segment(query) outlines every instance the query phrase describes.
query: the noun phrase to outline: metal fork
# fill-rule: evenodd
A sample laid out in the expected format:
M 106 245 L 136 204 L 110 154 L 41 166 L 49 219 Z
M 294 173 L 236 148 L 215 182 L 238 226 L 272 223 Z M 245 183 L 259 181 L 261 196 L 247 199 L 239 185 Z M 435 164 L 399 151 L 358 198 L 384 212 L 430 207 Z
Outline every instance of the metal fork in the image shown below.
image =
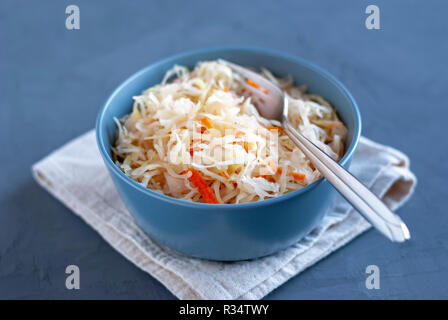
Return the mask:
M 268 120 L 274 125 L 282 128 L 289 137 L 309 159 L 315 167 L 352 206 L 378 230 L 392 241 L 399 242 L 403 242 L 410 239 L 410 233 L 407 227 L 400 217 L 395 214 L 376 196 L 365 186 L 351 174 L 309 140 L 292 126 L 287 117 L 288 113 L 288 101 L 283 91 L 276 85 L 262 76 L 250 70 L 233 63 L 220 59 L 220 63 L 226 65 L 242 77 L 255 83 L 265 90 L 261 90 L 253 86 L 246 84 L 246 81 L 241 81 L 247 92 L 251 92 L 252 96 L 258 98 L 258 102 L 255 106 L 262 117 Z

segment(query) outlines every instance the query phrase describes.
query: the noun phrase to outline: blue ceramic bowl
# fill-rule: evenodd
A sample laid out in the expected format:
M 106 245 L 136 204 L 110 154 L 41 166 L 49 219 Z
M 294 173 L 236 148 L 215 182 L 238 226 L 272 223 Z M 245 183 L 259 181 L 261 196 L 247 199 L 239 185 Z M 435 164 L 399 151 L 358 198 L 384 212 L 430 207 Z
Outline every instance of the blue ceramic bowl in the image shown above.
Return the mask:
M 292 75 L 297 84 L 307 84 L 310 92 L 320 94 L 331 102 L 348 128 L 347 152 L 340 163 L 347 168 L 360 138 L 361 124 L 360 115 L 355 101 L 345 87 L 329 73 L 314 65 L 300 58 L 273 51 L 251 48 L 215 48 L 189 52 L 173 56 L 149 65 L 131 76 L 114 91 L 100 110 L 96 126 L 97 142 L 101 154 L 118 192 L 125 205 L 139 226 L 155 240 L 173 249 L 191 256 L 214 260 L 233 261 L 257 258 L 268 255 L 294 244 L 312 230 L 320 221 L 331 204 L 335 191 L 327 181 L 322 178 L 303 188 L 277 198 L 245 204 L 224 204 L 218 205 L 189 202 L 162 195 L 144 187 L 129 178 L 112 162 L 110 149 L 117 129 L 112 117 L 121 117 L 131 112 L 132 104 L 132 96 L 140 94 L 143 90 L 160 82 L 165 72 L 175 64 L 184 65 L 192 69 L 197 62 L 222 58 L 232 61 L 244 66 L 265 67 L 280 76 Z

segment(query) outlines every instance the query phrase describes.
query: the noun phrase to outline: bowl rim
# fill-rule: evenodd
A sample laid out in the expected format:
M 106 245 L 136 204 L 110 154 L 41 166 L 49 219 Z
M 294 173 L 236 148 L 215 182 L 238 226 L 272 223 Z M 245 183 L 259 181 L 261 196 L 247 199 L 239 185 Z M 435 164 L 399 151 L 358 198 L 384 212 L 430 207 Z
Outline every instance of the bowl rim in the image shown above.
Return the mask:
M 176 198 L 165 195 L 143 186 L 126 175 L 118 168 L 109 155 L 106 146 L 105 140 L 101 133 L 104 123 L 104 115 L 106 110 L 117 94 L 131 82 L 149 70 L 167 62 L 177 60 L 188 56 L 192 56 L 207 53 L 232 52 L 239 52 L 243 51 L 277 57 L 294 63 L 298 63 L 320 74 L 339 89 L 349 100 L 355 120 L 355 126 L 353 135 L 353 139 L 347 151 L 338 163 L 343 166 L 352 156 L 360 140 L 361 130 L 362 125 L 360 112 L 357 103 L 351 94 L 341 82 L 334 76 L 324 69 L 305 59 L 291 54 L 285 53 L 275 50 L 255 47 L 235 46 L 222 46 L 216 47 L 204 48 L 178 53 L 156 61 L 140 69 L 131 75 L 118 85 L 110 95 L 100 109 L 97 118 L 95 131 L 97 144 L 101 155 L 105 163 L 121 180 L 137 190 L 149 196 L 172 204 L 199 209 L 220 209 L 216 211 L 224 211 L 247 208 L 261 207 L 270 205 L 293 198 L 310 191 L 322 182 L 326 178 L 322 177 L 302 188 L 274 198 L 254 202 L 234 204 L 211 204 L 195 202 Z

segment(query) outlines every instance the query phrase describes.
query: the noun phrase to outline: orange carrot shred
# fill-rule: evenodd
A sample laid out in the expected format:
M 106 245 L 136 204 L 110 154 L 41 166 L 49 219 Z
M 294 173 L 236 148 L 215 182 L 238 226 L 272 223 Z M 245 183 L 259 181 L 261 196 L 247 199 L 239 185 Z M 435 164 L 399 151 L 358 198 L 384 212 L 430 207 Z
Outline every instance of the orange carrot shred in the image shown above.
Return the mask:
M 275 182 L 275 180 L 273 176 L 271 175 L 263 175 L 262 177 L 266 180 L 270 182 Z
M 132 165 L 133 167 L 137 168 L 141 167 L 141 164 L 136 162 L 133 162 Z
M 196 169 L 190 168 L 189 170 L 192 174 L 190 178 L 189 179 L 198 190 L 201 194 L 203 198 L 206 203 L 214 204 L 218 204 L 219 203 L 214 192 L 213 191 L 203 178 L 202 178 L 200 174 Z
M 224 90 L 225 92 L 229 92 L 231 90 L 229 88 L 225 87 Z
M 220 175 L 227 179 L 229 179 L 229 177 L 225 171 L 221 171 L 223 172 L 220 172 Z
M 255 88 L 260 90 L 266 94 L 268 94 L 268 90 L 265 89 L 260 87 L 258 84 L 253 81 L 249 79 L 247 79 L 246 81 L 246 85 L 247 84 Z
M 267 127 L 265 128 L 271 131 L 276 131 L 281 132 L 283 131 L 282 128 L 277 127 L 273 126 L 269 127 Z
M 306 176 L 305 174 L 298 173 L 292 172 L 291 173 L 287 173 L 287 175 L 293 177 L 295 181 L 296 180 L 301 181 L 305 180 Z
M 249 79 L 247 79 L 246 82 L 247 84 L 257 89 L 260 89 L 260 86 L 256 83 Z
M 344 125 L 340 122 L 335 122 L 330 124 L 327 126 L 331 129 L 341 127 Z
M 213 125 L 208 117 L 205 117 L 201 119 L 201 123 L 206 127 L 209 129 L 213 128 Z

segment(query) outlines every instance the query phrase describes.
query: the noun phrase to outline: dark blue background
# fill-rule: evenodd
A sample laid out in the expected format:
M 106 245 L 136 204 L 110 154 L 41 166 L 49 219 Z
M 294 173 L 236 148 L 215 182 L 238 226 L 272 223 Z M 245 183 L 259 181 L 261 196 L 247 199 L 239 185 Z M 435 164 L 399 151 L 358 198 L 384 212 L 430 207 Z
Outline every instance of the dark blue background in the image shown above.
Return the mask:
M 448 168 L 447 153 L 448 79 L 446 59 L 448 55 L 448 3 L 443 1 L 240 1 L 24 1 L 2 0 L 0 6 L 0 210 L 0 298 L 174 298 L 160 283 L 134 266 L 110 247 L 100 236 L 32 180 L 29 166 L 56 148 L 93 127 L 98 109 L 112 90 L 126 77 L 143 66 L 171 54 L 206 46 L 239 45 L 265 47 L 299 55 L 327 69 L 343 82 L 358 101 L 364 121 L 363 134 L 377 141 L 396 147 L 409 155 L 419 183 L 414 197 L 398 212 L 409 225 L 413 240 L 403 245 L 392 244 L 374 231 L 368 232 L 276 290 L 267 297 L 271 299 L 326 298 L 448 298 L 448 233 L 447 188 Z M 369 3 L 379 5 L 381 12 L 381 31 L 367 30 L 364 25 L 366 7 Z M 365 289 L 365 267 L 372 263 L 381 268 L 381 290 L 373 291 Z M 81 30 L 69 31 L 65 28 L 65 7 L 70 4 L 79 5 L 81 13 Z M 73 292 L 65 289 L 65 266 L 77 264 L 81 271 L 81 289 Z

